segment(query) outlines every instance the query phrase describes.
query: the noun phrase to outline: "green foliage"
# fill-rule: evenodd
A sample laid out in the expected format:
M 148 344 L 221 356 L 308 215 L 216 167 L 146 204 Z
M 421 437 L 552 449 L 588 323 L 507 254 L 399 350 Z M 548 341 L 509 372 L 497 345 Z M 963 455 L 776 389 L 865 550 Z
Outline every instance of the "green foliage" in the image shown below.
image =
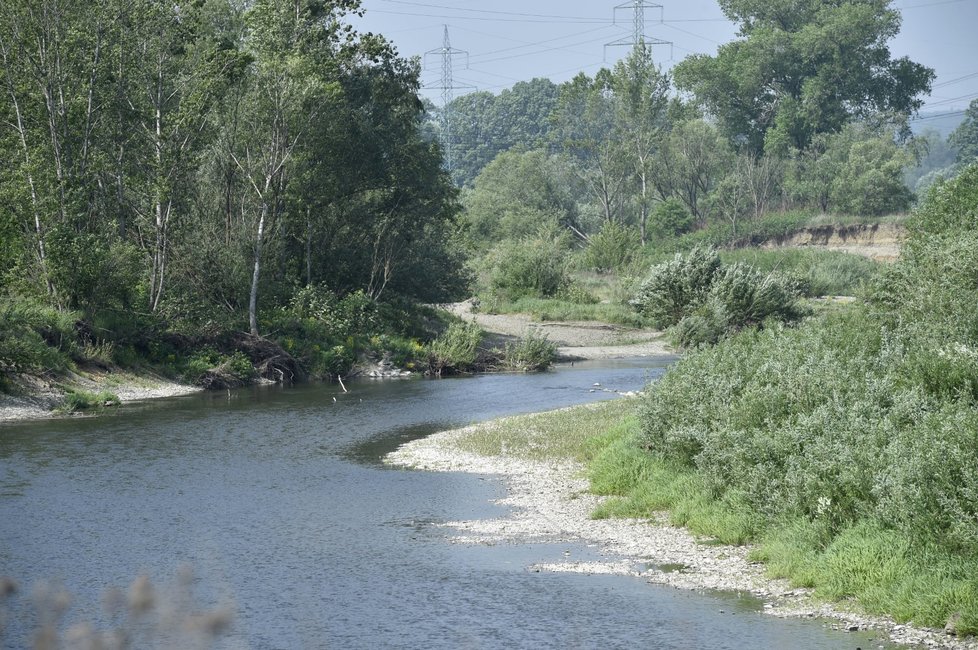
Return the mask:
M 234 352 L 228 355 L 222 354 L 211 348 L 205 348 L 193 354 L 183 362 L 182 380 L 193 385 L 208 384 L 211 376 L 215 375 L 221 377 L 222 381 L 229 385 L 246 385 L 257 375 L 256 371 L 249 358 L 239 351 Z
M 489 276 L 489 288 L 507 299 L 517 299 L 523 297 L 554 297 L 570 282 L 567 264 L 568 241 L 565 235 L 544 228 L 535 237 L 505 241 L 495 247 L 488 256 Z
M 651 213 L 650 224 L 652 232 L 661 237 L 674 237 L 688 232 L 694 225 L 693 217 L 678 199 L 672 198 L 657 204 Z
M 465 217 L 469 227 L 468 235 L 477 249 L 483 249 L 503 239 L 519 239 L 533 236 L 541 229 L 553 223 L 574 223 L 577 218 L 577 207 L 571 192 L 573 182 L 567 170 L 544 150 L 509 150 L 501 153 L 486 166 L 475 180 L 474 187 L 462 195 L 466 210 Z
M 652 268 L 647 278 L 642 284 L 634 301 L 636 307 L 655 327 L 664 328 L 677 324 L 688 314 L 704 302 L 721 264 L 718 252 L 714 249 L 697 247 L 686 254 L 677 253 L 673 259 Z
M 556 344 L 548 340 L 547 336 L 531 330 L 526 335 L 514 342 L 507 342 L 503 351 L 502 364 L 505 369 L 524 372 L 539 371 L 547 369 L 556 360 L 557 348 Z
M 632 228 L 626 227 L 617 222 L 604 222 L 599 231 L 590 237 L 584 256 L 584 267 L 591 270 L 600 271 L 609 271 L 622 269 L 630 263 L 636 254 L 640 245 L 640 235 Z
M 481 329 L 473 323 L 451 323 L 447 329 L 427 346 L 429 372 L 438 376 L 472 371 L 475 367 L 478 356 L 478 349 L 483 335 Z
M 814 248 L 786 249 L 750 249 L 721 251 L 721 259 L 725 264 L 746 263 L 763 273 L 778 272 L 789 279 L 793 279 L 799 291 L 807 297 L 834 296 L 842 295 L 849 296 L 859 295 L 864 287 L 873 282 L 881 271 L 881 265 L 866 257 L 837 251 L 818 250 Z
M 828 6 L 817 0 L 808 0 L 787 4 L 753 0 L 724 0 L 719 4 L 727 17 L 740 25 L 739 39 L 720 46 L 716 56 L 692 55 L 674 68 L 678 87 L 694 92 L 699 102 L 718 119 L 731 142 L 743 142 L 752 153 L 784 153 L 791 149 L 805 149 L 816 135 L 839 131 L 851 118 L 876 113 L 912 114 L 922 106 L 921 96 L 929 90 L 935 72 L 904 57 L 891 60 L 887 42 L 899 32 L 900 13 L 885 3 L 841 2 Z M 770 88 L 776 85 L 782 92 L 770 93 Z
M 831 599 L 857 598 L 867 609 L 926 626 L 941 626 L 953 619 L 959 634 L 978 630 L 978 434 L 978 383 L 978 318 L 974 312 L 978 258 L 973 230 L 978 201 L 973 179 L 962 178 L 935 189 L 917 214 L 907 256 L 878 279 L 869 303 L 823 314 L 792 328 L 773 326 L 745 332 L 687 356 L 650 389 L 639 416 L 640 430 L 632 439 L 608 445 L 609 460 L 594 463 L 596 486 L 623 496 L 606 507 L 606 514 L 633 514 L 660 507 L 671 507 L 673 520 L 696 521 L 686 513 L 708 512 L 719 504 L 739 526 L 715 520 L 708 525 L 764 541 L 755 558 L 769 562 L 770 570 Z M 696 494 L 692 504 L 677 503 L 674 494 Z M 741 296 L 739 278 L 729 284 L 734 296 Z M 682 489 L 669 488 L 684 480 Z
M 468 186 L 497 155 L 519 145 L 533 150 L 545 143 L 552 128 L 549 118 L 557 102 L 558 88 L 550 79 L 537 78 L 529 81 L 520 81 L 496 95 L 484 91 L 471 93 L 455 98 L 451 104 L 453 123 L 451 138 L 454 149 L 453 176 L 459 185 Z M 436 109 L 431 116 L 433 120 L 441 118 Z
M 904 183 L 903 174 L 911 159 L 907 151 L 896 144 L 892 133 L 854 135 L 852 144 L 847 143 L 849 130 L 859 132 L 856 127 L 850 126 L 836 138 L 844 145 L 849 144 L 848 150 L 841 155 L 843 161 L 834 176 L 830 195 L 833 211 L 866 215 L 883 215 L 908 210 L 914 195 Z
M 496 301 L 485 310 L 489 313 L 512 313 L 527 314 L 539 321 L 597 321 L 637 328 L 645 327 L 646 323 L 644 317 L 627 304 L 613 303 L 586 303 L 556 299 L 522 298 L 515 301 Z
M 68 413 L 74 413 L 84 411 L 99 411 L 105 408 L 115 406 L 119 406 L 121 402 L 118 396 L 108 391 L 104 391 L 97 393 L 98 394 L 80 390 L 69 390 L 65 395 L 64 400 L 60 408 L 61 411 Z
M 957 162 L 965 165 L 970 164 L 978 160 L 978 98 L 971 101 L 965 113 L 965 118 L 957 128 L 948 136 L 948 143 L 950 147 L 957 150 Z
M 0 306 L 0 375 L 31 371 L 57 372 L 70 366 L 70 359 L 77 349 L 77 337 L 75 326 L 78 319 L 78 313 L 64 312 L 23 300 L 5 300 Z

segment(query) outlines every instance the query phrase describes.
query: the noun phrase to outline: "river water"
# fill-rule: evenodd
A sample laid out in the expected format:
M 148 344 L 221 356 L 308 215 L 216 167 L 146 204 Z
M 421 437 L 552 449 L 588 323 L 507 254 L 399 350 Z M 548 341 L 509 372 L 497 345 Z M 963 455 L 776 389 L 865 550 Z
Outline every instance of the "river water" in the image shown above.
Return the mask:
M 110 626 L 99 600 L 109 586 L 124 586 L 143 573 L 162 583 L 186 566 L 194 567 L 196 593 L 203 603 L 233 601 L 234 621 L 220 648 L 793 648 L 806 649 L 877 648 L 870 635 L 834 632 L 818 621 L 780 620 L 760 614 L 753 599 L 679 591 L 626 577 L 536 573 L 525 570 L 532 563 L 588 558 L 592 551 L 583 545 L 545 544 L 474 546 L 451 544 L 439 522 L 494 516 L 502 511 L 489 501 L 502 495 L 500 481 L 472 475 L 419 472 L 384 467 L 379 458 L 403 442 L 439 430 L 514 413 L 545 410 L 615 396 L 603 390 L 636 390 L 662 373 L 665 363 L 642 360 L 579 363 L 538 375 L 489 375 L 456 379 L 355 382 L 347 395 L 333 385 L 255 388 L 229 393 L 209 393 L 126 406 L 113 415 L 0 426 L 0 571 L 25 587 L 55 578 L 74 596 L 67 621 L 87 620 L 102 628 Z M 35 623 L 25 588 L 14 601 L 0 647 L 25 647 Z

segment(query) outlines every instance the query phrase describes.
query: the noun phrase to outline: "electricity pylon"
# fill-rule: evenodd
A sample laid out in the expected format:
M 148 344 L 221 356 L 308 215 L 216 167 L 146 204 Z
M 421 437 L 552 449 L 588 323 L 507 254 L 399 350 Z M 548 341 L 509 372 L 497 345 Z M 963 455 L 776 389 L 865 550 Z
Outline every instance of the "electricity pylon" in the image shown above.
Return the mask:
M 425 64 L 426 68 L 429 57 L 436 56 L 440 58 L 442 75 L 440 86 L 425 86 L 432 89 L 442 89 L 442 145 L 445 161 L 445 167 L 450 172 L 453 168 L 452 125 L 451 104 L 453 100 L 455 90 L 475 88 L 473 86 L 464 84 L 460 85 L 454 83 L 454 69 L 455 57 L 465 56 L 465 67 L 468 68 L 468 51 L 452 48 L 450 40 L 448 26 L 444 25 L 443 47 L 425 52 Z
M 647 2 L 643 0 L 633 0 L 614 7 L 614 21 L 616 25 L 619 11 L 631 9 L 633 13 L 633 33 L 630 39 L 624 38 L 605 44 L 605 48 L 620 46 L 629 46 L 636 48 L 643 46 L 670 45 L 670 60 L 672 56 L 672 42 L 650 37 L 645 34 L 645 9 L 658 9 L 660 13 L 660 23 L 662 22 L 663 6 L 659 4 Z

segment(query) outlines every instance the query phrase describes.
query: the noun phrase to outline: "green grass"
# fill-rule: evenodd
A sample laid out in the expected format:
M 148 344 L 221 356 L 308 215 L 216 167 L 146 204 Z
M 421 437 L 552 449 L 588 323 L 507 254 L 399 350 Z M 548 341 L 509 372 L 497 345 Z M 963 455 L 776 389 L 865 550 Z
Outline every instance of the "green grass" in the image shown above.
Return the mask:
M 86 411 L 91 412 L 96 412 L 108 407 L 119 406 L 121 402 L 118 396 L 108 391 L 103 391 L 96 393 L 80 390 L 69 390 L 65 395 L 64 400 L 59 410 L 66 413 L 73 413 Z
M 596 431 L 601 431 L 607 428 L 608 423 L 613 423 L 634 412 L 637 404 L 632 400 L 619 399 L 550 412 L 510 417 L 478 425 L 457 442 L 460 450 L 485 456 L 503 455 L 532 460 L 574 460 L 580 462 L 589 462 L 597 450 L 593 439 Z
M 492 313 L 507 314 L 524 313 L 539 321 L 596 321 L 636 328 L 646 327 L 644 319 L 629 305 L 605 303 L 593 304 L 578 304 L 556 299 L 534 298 L 522 298 L 515 301 L 503 301 L 492 305 Z
M 879 276 L 882 264 L 870 259 L 849 253 L 808 248 L 804 249 L 745 249 L 721 251 L 721 259 L 726 264 L 745 262 L 763 272 L 779 271 L 801 280 L 805 296 L 812 297 L 844 295 L 849 296 L 860 295 L 865 287 Z
M 839 534 L 826 545 L 824 533 L 817 522 L 796 519 L 768 531 L 750 557 L 766 564 L 769 575 L 789 579 L 793 585 L 814 588 L 816 596 L 835 601 L 853 598 L 870 613 L 891 615 L 899 622 L 941 628 L 953 617 L 957 619 L 956 628 L 959 634 L 976 634 L 978 628 L 978 560 L 948 553 L 931 547 L 918 548 L 904 536 L 870 522 L 858 523 Z

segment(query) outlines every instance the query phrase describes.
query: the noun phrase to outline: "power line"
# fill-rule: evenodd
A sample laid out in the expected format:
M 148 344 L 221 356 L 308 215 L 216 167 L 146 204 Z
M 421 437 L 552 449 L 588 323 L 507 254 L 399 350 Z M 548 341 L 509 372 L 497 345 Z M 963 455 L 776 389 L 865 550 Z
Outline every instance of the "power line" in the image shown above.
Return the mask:
M 555 51 L 563 51 L 586 56 L 591 56 L 591 54 L 572 50 L 567 47 L 551 47 L 534 51 L 487 59 L 478 59 L 477 64 L 483 64 L 498 61 L 537 55 Z M 575 46 L 604 41 L 606 37 L 600 37 L 598 38 L 579 42 L 574 44 Z
M 943 87 L 957 83 L 977 77 L 978 77 L 978 72 L 975 72 L 959 77 L 948 80 L 934 85 L 932 89 Z
M 553 24 L 609 24 L 607 20 L 589 19 L 582 20 L 552 19 L 505 18 L 497 18 L 453 15 L 409 12 L 405 12 L 375 9 L 370 12 L 380 14 L 425 17 L 457 20 L 493 22 L 530 23 Z
M 405 0 L 383 0 L 386 2 L 393 4 L 407 5 L 456 11 L 460 11 L 484 14 L 502 15 L 511 16 L 540 18 L 561 19 L 588 20 L 600 20 L 594 17 L 581 17 L 545 14 L 537 14 L 480 9 L 474 9 L 426 3 L 413 2 Z

